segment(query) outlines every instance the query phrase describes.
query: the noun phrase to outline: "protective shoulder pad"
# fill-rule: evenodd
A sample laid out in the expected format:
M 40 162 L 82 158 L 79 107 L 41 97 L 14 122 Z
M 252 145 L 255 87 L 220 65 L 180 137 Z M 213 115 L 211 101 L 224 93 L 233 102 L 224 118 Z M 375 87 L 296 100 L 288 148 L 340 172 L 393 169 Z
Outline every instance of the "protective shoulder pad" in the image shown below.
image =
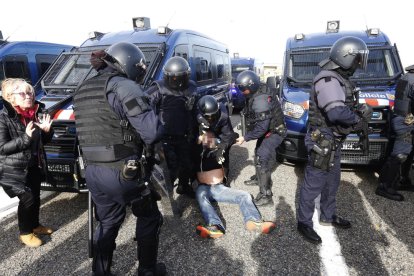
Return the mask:
M 118 83 L 116 90 L 116 92 L 123 107 L 128 116 L 136 116 L 147 111 L 151 110 L 148 97 L 144 94 L 139 85 L 134 82 L 130 80 L 126 80 Z
M 325 79 L 325 82 L 328 82 L 332 80 L 332 78 L 333 78 L 337 79 L 341 86 L 344 86 L 345 80 L 338 74 L 334 71 L 328 70 L 322 70 L 316 75 L 313 81 L 313 83 L 315 83 L 322 79 Z

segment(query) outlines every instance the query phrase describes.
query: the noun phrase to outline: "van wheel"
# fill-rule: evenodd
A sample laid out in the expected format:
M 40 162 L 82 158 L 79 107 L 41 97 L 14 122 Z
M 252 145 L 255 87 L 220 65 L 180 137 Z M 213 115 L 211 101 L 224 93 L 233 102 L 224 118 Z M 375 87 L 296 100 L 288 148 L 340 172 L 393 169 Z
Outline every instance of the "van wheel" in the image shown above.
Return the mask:
M 283 163 L 284 161 L 284 159 L 282 155 L 277 153 L 276 154 L 276 161 L 279 163 Z

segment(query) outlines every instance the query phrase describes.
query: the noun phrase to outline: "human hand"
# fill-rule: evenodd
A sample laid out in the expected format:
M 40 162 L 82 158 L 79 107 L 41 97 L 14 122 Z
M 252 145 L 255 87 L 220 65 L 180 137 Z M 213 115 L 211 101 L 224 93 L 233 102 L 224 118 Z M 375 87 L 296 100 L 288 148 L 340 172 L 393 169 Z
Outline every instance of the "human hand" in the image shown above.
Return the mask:
M 31 121 L 27 124 L 26 129 L 26 131 L 25 131 L 28 136 L 31 137 L 32 137 L 32 135 L 35 130 L 33 123 L 33 121 Z
M 243 136 L 239 137 L 236 139 L 236 143 L 237 145 L 241 145 L 245 140 Z
M 46 133 L 50 131 L 53 120 L 51 120 L 51 118 L 49 114 L 43 114 L 42 117 L 39 117 L 39 123 L 35 123 L 42 131 L 46 132 Z

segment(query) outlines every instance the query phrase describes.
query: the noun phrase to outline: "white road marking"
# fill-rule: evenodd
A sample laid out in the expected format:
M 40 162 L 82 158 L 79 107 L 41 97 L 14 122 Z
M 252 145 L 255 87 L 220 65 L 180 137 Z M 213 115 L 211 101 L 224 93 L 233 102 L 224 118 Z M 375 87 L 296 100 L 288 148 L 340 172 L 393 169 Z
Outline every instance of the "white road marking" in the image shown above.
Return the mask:
M 322 243 L 320 246 L 320 252 L 319 252 L 321 263 L 321 275 L 332 276 L 349 276 L 349 271 L 341 252 L 341 247 L 338 240 L 335 230 L 334 226 L 323 226 L 319 224 L 320 208 L 320 197 L 319 195 L 315 202 L 315 210 L 313 220 L 314 229 L 322 239 Z

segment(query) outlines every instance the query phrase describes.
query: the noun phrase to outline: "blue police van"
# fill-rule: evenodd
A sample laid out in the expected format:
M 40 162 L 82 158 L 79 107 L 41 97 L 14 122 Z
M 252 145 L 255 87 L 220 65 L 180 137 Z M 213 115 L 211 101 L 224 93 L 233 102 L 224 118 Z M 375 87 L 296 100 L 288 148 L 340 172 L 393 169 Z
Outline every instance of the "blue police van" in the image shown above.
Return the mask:
M 244 72 L 242 71 L 249 70 L 254 71 L 255 69 L 254 68 L 255 60 L 254 58 L 246 57 L 240 57 L 236 52 L 233 57 L 232 59 L 231 57 L 231 63 L 232 81 L 230 89 L 232 102 L 234 108 L 238 110 L 240 110 L 244 108 L 245 102 L 245 98 L 244 96 L 239 89 L 235 85 L 235 81 L 239 73 Z
M 225 104 L 231 109 L 229 102 L 229 89 L 231 78 L 231 72 L 229 51 L 226 45 L 197 32 L 189 30 L 173 30 L 167 27 L 160 27 L 152 30 L 149 25 L 149 18 L 140 17 L 133 19 L 133 29 L 125 31 L 106 33 L 93 32 L 87 40 L 74 51 L 60 55 L 42 78 L 40 84 L 44 94 L 40 101 L 46 104 L 48 111 L 54 117 L 53 125 L 55 134 L 51 142 L 45 145 L 48 167 L 47 182 L 42 184 L 42 190 L 67 191 L 82 192 L 88 190 L 81 175 L 80 169 L 82 160 L 79 156 L 79 150 L 76 135 L 73 108 L 72 97 L 78 85 L 83 81 L 95 75 L 96 71 L 92 69 L 89 60 L 92 51 L 106 49 L 114 43 L 123 41 L 136 44 L 145 55 L 147 63 L 147 71 L 142 88 L 147 89 L 153 81 L 161 79 L 163 66 L 170 57 L 181 56 L 189 62 L 191 69 L 191 79 L 196 82 L 198 98 L 208 94 L 212 95 L 219 101 Z
M 46 71 L 53 62 L 62 52 L 71 50 L 74 46 L 53 43 L 32 41 L 10 41 L 4 40 L 0 30 L 0 82 L 7 78 L 22 78 L 34 85 L 37 83 L 40 78 Z
M 339 31 L 339 21 L 328 22 L 328 28 L 325 33 L 303 34 L 298 34 L 288 39 L 284 56 L 284 67 L 283 74 L 279 88 L 279 93 L 288 131 L 286 139 L 278 150 L 278 157 L 279 161 L 287 160 L 293 162 L 307 160 L 307 153 L 304 142 L 307 127 L 309 104 L 309 96 L 314 76 L 322 69 L 317 64 L 328 57 L 330 49 L 334 42 L 343 36 L 354 36 L 363 40 L 367 45 L 369 50 L 368 65 L 365 71 L 358 69 L 351 79 L 359 89 L 359 102 L 373 106 L 374 112 L 369 124 L 370 131 L 368 156 L 364 154 L 357 145 L 359 137 L 355 134 L 350 134 L 344 142 L 341 151 L 342 155 L 341 164 L 380 164 L 386 155 L 389 136 L 390 109 L 393 105 L 396 83 L 403 72 L 401 61 L 396 46 L 392 44 L 386 34 L 378 29 L 369 29 L 365 31 Z

